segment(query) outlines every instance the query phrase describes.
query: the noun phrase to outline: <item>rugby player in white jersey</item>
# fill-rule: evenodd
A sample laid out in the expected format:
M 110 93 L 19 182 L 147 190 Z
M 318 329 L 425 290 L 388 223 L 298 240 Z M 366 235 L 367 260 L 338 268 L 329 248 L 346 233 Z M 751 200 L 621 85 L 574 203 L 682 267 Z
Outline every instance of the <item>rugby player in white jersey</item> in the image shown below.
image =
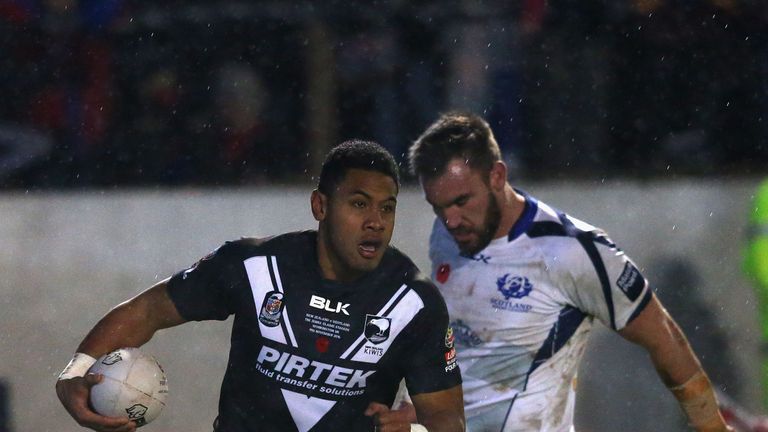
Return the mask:
M 415 141 L 410 150 L 410 163 L 437 217 L 429 240 L 432 277 L 447 301 L 462 376 L 468 432 L 572 431 L 576 372 L 595 318 L 647 350 L 660 377 L 679 402 L 692 428 L 699 431 L 728 431 L 707 376 L 678 326 L 664 309 L 633 262 L 600 229 L 565 214 L 512 187 L 507 180 L 507 170 L 490 127 L 482 118 L 471 114 L 451 113 L 442 116 Z

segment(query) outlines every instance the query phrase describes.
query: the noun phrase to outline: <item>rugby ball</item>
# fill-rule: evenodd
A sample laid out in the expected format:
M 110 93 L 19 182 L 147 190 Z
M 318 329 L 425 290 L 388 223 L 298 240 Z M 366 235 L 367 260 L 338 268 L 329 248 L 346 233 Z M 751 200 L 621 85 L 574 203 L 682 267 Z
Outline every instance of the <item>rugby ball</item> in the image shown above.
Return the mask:
M 168 393 L 168 386 L 165 372 L 155 358 L 142 352 L 137 348 L 121 348 L 99 358 L 89 370 L 90 373 L 96 373 L 104 375 L 102 381 L 91 388 L 90 401 L 92 408 L 101 415 L 113 417 L 128 417 L 140 427 L 153 421 L 161 412 L 165 406 Z

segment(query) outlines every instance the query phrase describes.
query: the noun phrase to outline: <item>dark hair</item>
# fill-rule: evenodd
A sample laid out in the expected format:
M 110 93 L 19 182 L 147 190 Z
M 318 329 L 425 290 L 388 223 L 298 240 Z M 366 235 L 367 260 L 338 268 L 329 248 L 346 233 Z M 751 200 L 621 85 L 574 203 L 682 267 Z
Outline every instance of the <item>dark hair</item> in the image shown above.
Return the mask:
M 329 195 L 344 178 L 349 169 L 361 169 L 379 172 L 392 178 L 399 191 L 400 183 L 398 167 L 392 155 L 385 149 L 375 142 L 358 140 L 350 140 L 342 143 L 332 149 L 327 155 L 322 167 L 317 188 L 322 194 Z
M 433 178 L 442 174 L 450 161 L 456 158 L 461 158 L 472 168 L 489 171 L 495 162 L 501 160 L 501 152 L 488 123 L 480 117 L 471 113 L 449 112 L 440 116 L 411 146 L 409 152 L 409 160 L 411 171 L 414 175 L 429 178 Z

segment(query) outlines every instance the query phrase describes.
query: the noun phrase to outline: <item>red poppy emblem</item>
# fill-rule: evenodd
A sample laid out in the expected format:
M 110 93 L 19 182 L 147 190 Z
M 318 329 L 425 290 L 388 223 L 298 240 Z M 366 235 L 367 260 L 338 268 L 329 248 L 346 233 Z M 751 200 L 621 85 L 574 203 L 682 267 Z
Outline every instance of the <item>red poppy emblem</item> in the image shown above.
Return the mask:
M 436 277 L 437 281 L 441 283 L 445 283 L 448 279 L 450 275 L 450 265 L 448 264 L 441 264 L 438 268 L 436 275 Z
M 323 353 L 327 352 L 328 348 L 329 348 L 330 342 L 328 338 L 323 336 L 321 336 L 316 339 L 315 343 L 315 347 L 318 352 Z

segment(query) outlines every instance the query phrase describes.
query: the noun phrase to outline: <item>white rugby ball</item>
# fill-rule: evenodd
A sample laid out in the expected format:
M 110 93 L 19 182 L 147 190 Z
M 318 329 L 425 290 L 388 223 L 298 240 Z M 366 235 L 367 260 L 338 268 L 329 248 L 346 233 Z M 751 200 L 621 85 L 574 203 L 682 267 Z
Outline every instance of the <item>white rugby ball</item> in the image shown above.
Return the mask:
M 161 412 L 165 406 L 168 393 L 168 386 L 165 372 L 155 358 L 142 352 L 137 348 L 121 348 L 99 358 L 88 372 L 103 374 L 103 380 L 91 388 L 90 399 L 92 408 L 101 415 L 113 417 L 128 417 L 135 422 L 138 427 L 142 426 L 154 420 Z

